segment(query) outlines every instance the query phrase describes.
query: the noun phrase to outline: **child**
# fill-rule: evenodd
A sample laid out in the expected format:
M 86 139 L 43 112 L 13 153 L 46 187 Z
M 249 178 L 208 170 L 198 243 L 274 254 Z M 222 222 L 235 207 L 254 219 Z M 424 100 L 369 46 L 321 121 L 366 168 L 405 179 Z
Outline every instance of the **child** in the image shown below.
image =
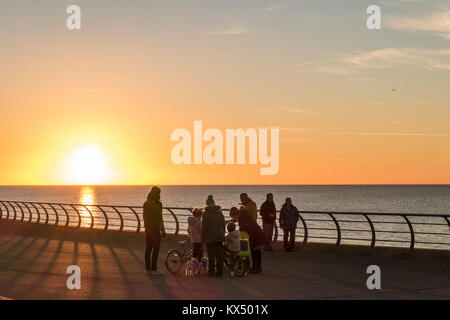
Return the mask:
M 198 208 L 195 208 L 191 210 L 193 216 L 188 218 L 188 228 L 187 230 L 190 237 L 193 248 L 193 256 L 197 261 L 201 261 L 203 256 L 202 251 L 202 243 L 201 239 L 202 229 L 202 221 L 201 223 L 202 210 Z
M 237 256 L 240 251 L 240 231 L 236 230 L 236 226 L 234 222 L 229 222 L 227 225 L 228 235 L 226 236 L 227 244 L 227 249 L 230 253 L 231 257 L 231 262 L 233 266 L 231 272 L 231 276 L 234 276 L 234 266 L 235 260 Z

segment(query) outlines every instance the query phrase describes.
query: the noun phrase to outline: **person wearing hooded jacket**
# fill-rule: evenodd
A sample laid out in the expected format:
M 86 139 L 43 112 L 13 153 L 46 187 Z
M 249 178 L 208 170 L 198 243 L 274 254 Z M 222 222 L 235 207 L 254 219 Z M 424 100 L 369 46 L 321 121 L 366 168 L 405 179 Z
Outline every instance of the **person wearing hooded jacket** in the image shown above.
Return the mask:
M 143 204 L 143 213 L 146 238 L 145 263 L 146 273 L 157 275 L 163 274 L 157 270 L 157 263 L 161 240 L 161 238 L 166 236 L 162 215 L 162 204 L 160 201 L 160 188 L 153 186 L 147 197 L 147 201 Z
M 208 259 L 209 275 L 214 275 L 220 278 L 223 274 L 223 250 L 222 246 L 225 239 L 225 220 L 220 207 L 216 205 L 212 195 L 209 195 L 207 199 L 202 218 L 202 242 L 206 244 L 208 255 Z

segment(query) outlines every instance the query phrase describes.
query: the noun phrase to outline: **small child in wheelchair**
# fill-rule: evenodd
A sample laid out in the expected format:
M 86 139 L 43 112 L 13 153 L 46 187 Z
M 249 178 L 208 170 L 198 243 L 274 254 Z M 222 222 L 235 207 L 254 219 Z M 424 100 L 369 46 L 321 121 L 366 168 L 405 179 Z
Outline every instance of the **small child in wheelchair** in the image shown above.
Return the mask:
M 228 233 L 226 237 L 226 246 L 224 246 L 225 253 L 225 257 L 228 254 L 230 258 L 230 267 L 229 265 L 231 277 L 232 276 L 233 278 L 235 271 L 235 262 L 238 255 L 241 249 L 240 238 L 240 231 L 236 229 L 236 224 L 233 222 L 229 222 L 227 225 L 227 229 Z

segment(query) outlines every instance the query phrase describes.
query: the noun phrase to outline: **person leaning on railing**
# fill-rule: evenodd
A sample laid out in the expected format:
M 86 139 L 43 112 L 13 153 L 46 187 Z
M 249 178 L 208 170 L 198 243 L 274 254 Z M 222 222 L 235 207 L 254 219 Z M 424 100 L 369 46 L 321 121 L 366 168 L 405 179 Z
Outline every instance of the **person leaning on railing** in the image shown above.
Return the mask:
M 146 272 L 153 275 L 161 275 L 162 273 L 157 270 L 157 261 L 161 242 L 161 238 L 166 236 L 162 214 L 162 204 L 160 201 L 160 188 L 153 186 L 143 206 L 143 213 L 146 236 L 145 264 Z

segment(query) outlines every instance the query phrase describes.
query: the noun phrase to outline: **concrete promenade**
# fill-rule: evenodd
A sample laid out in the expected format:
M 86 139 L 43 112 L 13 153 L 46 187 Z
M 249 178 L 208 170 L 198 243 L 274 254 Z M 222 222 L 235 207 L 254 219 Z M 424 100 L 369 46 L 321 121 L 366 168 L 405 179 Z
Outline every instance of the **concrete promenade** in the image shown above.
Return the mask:
M 164 266 L 165 255 L 169 248 L 176 247 L 175 241 L 180 237 L 170 236 L 164 240 L 161 248 L 159 267 L 165 276 L 147 276 L 144 272 L 143 254 L 144 250 L 144 234 L 108 231 L 97 231 L 2 221 L 0 223 L 0 297 L 15 299 L 450 299 L 450 260 L 447 253 L 429 251 L 410 255 L 399 254 L 397 250 L 377 250 L 371 255 L 363 254 L 360 247 L 343 247 L 336 252 L 330 251 L 328 246 L 312 245 L 292 253 L 283 253 L 277 243 L 276 252 L 263 255 L 263 273 L 241 278 L 230 278 L 227 274 L 221 279 L 202 276 L 187 278 L 181 273 L 175 275 L 168 273 Z M 81 290 L 68 290 L 66 286 L 66 267 L 73 264 L 79 265 L 82 273 Z M 368 290 L 366 286 L 366 267 L 373 264 L 380 265 L 382 290 Z

